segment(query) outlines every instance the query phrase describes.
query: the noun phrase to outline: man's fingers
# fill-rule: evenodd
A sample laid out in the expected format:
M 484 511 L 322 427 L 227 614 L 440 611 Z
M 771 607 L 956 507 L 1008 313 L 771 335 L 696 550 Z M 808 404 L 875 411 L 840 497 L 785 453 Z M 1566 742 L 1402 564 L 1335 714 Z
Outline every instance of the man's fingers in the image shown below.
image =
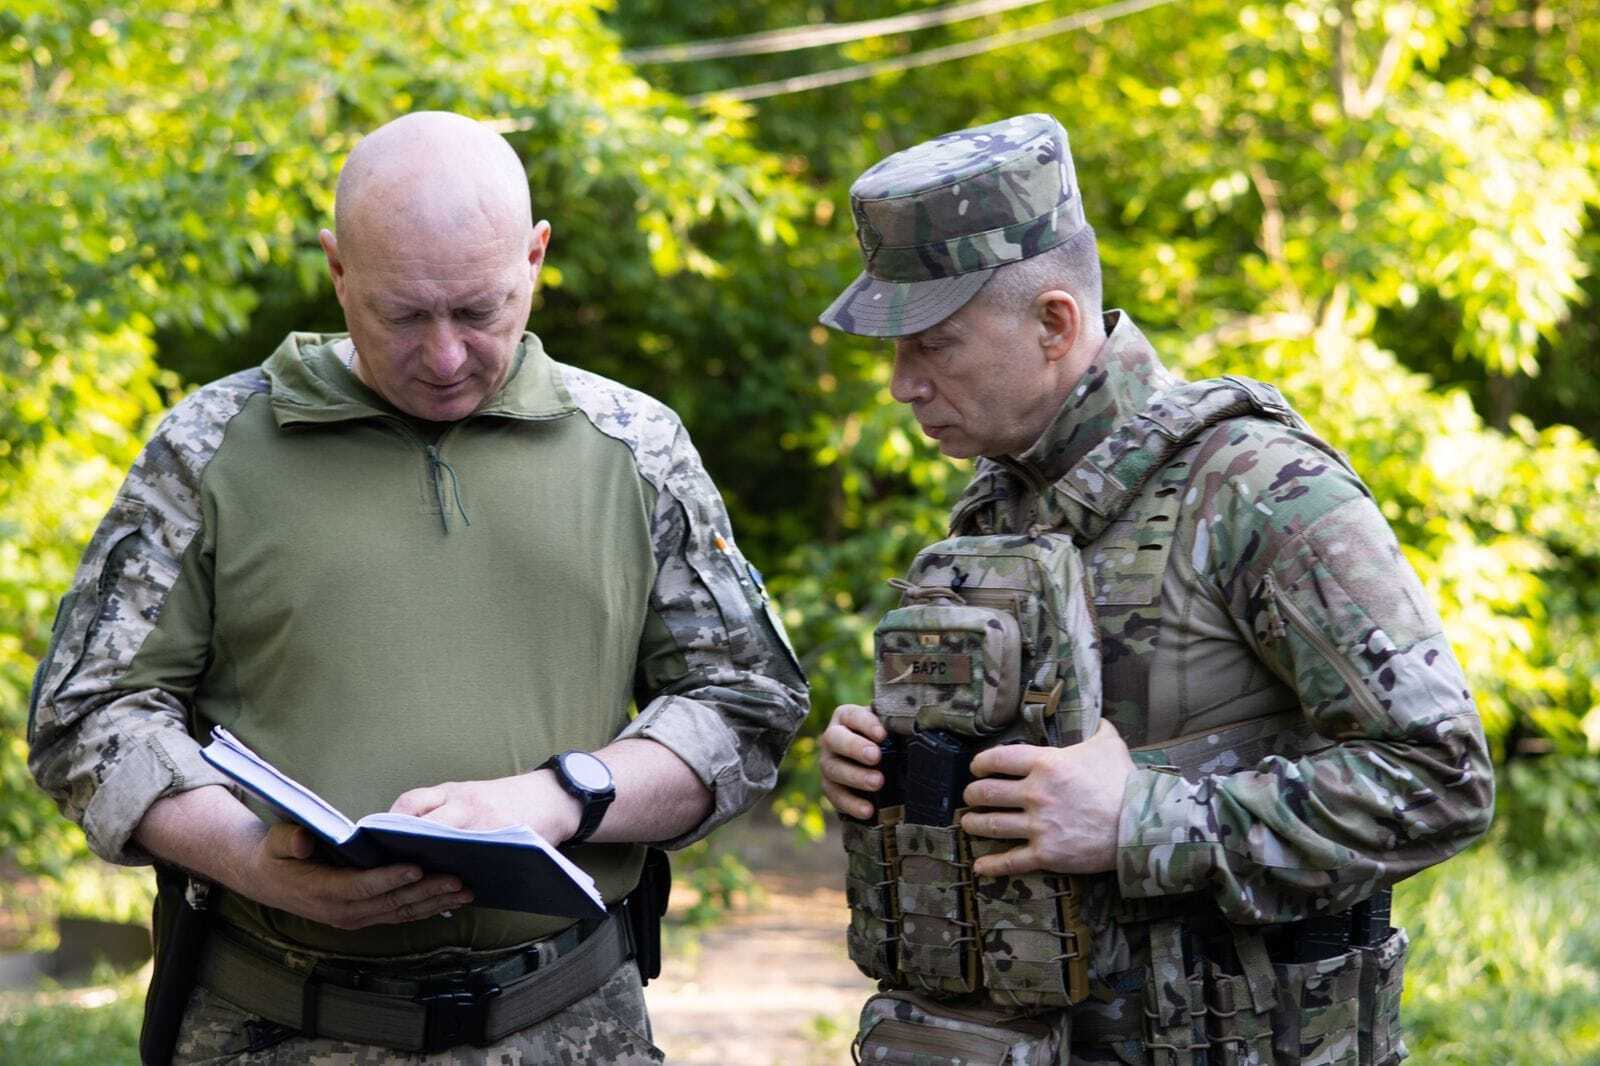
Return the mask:
M 1035 851 L 1031 846 L 1024 846 L 977 858 L 972 866 L 976 876 L 986 877 L 1015 876 L 1038 871 L 1043 869 Z
M 1015 777 L 1025 777 L 1046 753 L 1057 750 L 1029 744 L 1004 744 L 980 751 L 971 761 L 971 772 L 977 776 L 988 776 L 999 775 Z
M 422 919 L 471 902 L 473 895 L 455 877 L 435 876 L 418 883 L 361 903 L 351 909 L 351 920 L 355 926 L 378 924 L 395 924 Z
M 867 765 L 875 765 L 880 761 L 881 755 L 877 742 L 847 727 L 841 723 L 835 722 L 826 729 L 820 738 L 822 750 L 849 760 Z
M 447 798 L 444 788 L 440 786 L 433 786 L 410 790 L 398 797 L 390 808 L 390 812 L 411 815 L 421 817 L 445 803 Z
M 872 803 L 849 790 L 824 781 L 823 793 L 840 813 L 861 820 L 871 819 L 875 809 Z
M 351 873 L 344 871 L 333 871 L 336 876 L 333 892 L 340 898 L 350 902 L 362 902 L 379 898 L 409 885 L 420 885 L 424 879 L 424 872 L 416 865 L 400 864 Z
M 874 770 L 834 756 L 824 755 L 819 761 L 819 768 L 825 777 L 835 784 L 861 792 L 874 792 L 883 786 L 883 776 L 880 771 Z
M 835 714 L 835 722 L 844 725 L 852 731 L 873 741 L 874 746 L 887 737 L 887 731 L 878 717 L 869 707 L 845 704 L 838 707 Z
M 960 827 L 970 835 L 999 839 L 1028 839 L 1031 835 L 1031 820 L 1028 815 L 1017 813 L 1002 813 L 976 812 L 963 816 Z
M 1005 808 L 1023 808 L 1027 806 L 1024 782 L 1001 777 L 980 779 L 969 784 L 963 792 L 963 802 L 970 807 Z

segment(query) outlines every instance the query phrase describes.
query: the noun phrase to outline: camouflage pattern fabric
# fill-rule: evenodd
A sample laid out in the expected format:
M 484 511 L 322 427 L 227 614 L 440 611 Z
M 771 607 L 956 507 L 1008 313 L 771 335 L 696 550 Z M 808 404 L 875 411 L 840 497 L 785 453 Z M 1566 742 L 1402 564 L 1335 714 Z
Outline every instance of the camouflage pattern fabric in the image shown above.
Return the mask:
M 852 212 L 866 270 L 821 316 L 822 323 L 853 333 L 878 336 L 904 335 L 924 329 L 959 309 L 998 266 L 1028 258 L 1061 244 L 1087 229 L 1066 131 L 1051 115 L 1027 114 L 943 135 L 887 157 L 861 175 L 850 189 Z
M 628 961 L 592 994 L 563 1011 L 483 1049 L 467 1045 L 436 1054 L 408 1053 L 380 1047 L 304 1037 L 298 1030 L 244 1013 L 213 992 L 197 988 L 190 1001 L 173 1059 L 174 1066 L 297 1066 L 311 1062 L 319 1066 L 480 1066 L 626 1066 L 665 1062 L 665 1055 L 653 1045 L 637 968 Z
M 988 877 L 975 879 L 974 893 L 981 941 L 980 954 L 984 986 L 998 1005 L 1020 1008 L 1065 1007 L 1087 995 L 1087 957 L 1092 939 L 1081 914 L 1081 892 L 1076 878 L 1041 874 L 1018 877 Z M 1016 846 L 1013 841 L 968 837 L 968 846 L 974 860 Z
M 960 811 L 953 826 L 932 826 L 902 822 L 894 827 L 896 852 L 899 864 L 896 886 L 900 916 L 899 962 L 901 972 L 914 988 L 937 993 L 971 993 L 978 985 L 978 947 L 973 898 L 973 880 L 966 834 L 959 829 Z
M 1388 1066 L 1409 1056 L 1401 1032 L 1400 1011 L 1404 969 L 1409 950 L 1409 938 L 1404 930 L 1396 930 L 1374 947 L 1358 949 L 1363 959 L 1359 1003 L 1363 1013 L 1359 1022 L 1360 1062 Z
M 843 845 L 846 856 L 846 894 L 851 916 L 846 938 L 848 954 L 864 974 L 875 979 L 892 979 L 897 972 L 900 919 L 898 896 L 895 890 L 895 872 L 898 866 L 894 827 L 903 816 L 903 807 L 897 806 L 875 811 L 874 825 L 847 818 L 843 822 Z
M 953 513 L 952 535 L 996 534 L 1058 521 L 1077 535 L 1095 579 L 1106 713 L 1132 746 L 1206 735 L 1245 721 L 1293 712 L 1303 718 L 1308 746 L 1190 776 L 1153 767 L 1136 770 L 1125 793 L 1116 875 L 1092 879 L 1084 907 L 1096 932 L 1091 998 L 1072 1012 L 1103 1032 L 1126 1031 L 1129 1012 L 1140 1010 L 1125 975 L 1149 970 L 1146 926 L 1116 920 L 1120 902 L 1194 895 L 1236 922 L 1282 922 L 1346 907 L 1380 887 L 1448 857 L 1482 833 L 1492 811 L 1493 777 L 1476 710 L 1436 615 L 1370 495 L 1336 453 L 1293 419 L 1267 415 L 1229 420 L 1191 441 L 1128 495 L 1126 510 L 1085 508 L 1082 501 L 1118 496 L 1117 456 L 1089 457 L 1178 384 L 1125 315 L 1110 312 L 1106 345 L 1040 441 L 1021 457 L 985 460 Z M 1079 1049 L 1086 1062 L 1149 1062 L 1137 1043 L 1112 1039 Z M 1123 460 L 1140 449 L 1170 443 L 1158 417 L 1123 439 Z
M 149 862 L 131 836 L 151 802 L 165 795 L 229 780 L 202 760 L 187 727 L 186 691 L 120 689 L 119 682 L 155 627 L 184 555 L 201 526 L 201 476 L 231 420 L 252 397 L 267 391 L 266 377 L 256 368 L 219 380 L 189 396 L 166 416 L 141 454 L 92 539 L 58 611 L 51 642 L 34 680 L 29 717 L 30 768 L 67 817 L 82 826 L 91 848 L 103 858 L 131 863 Z
M 1048 1019 L 964 999 L 936 1001 L 913 992 L 889 991 L 871 997 L 862 1008 L 855 1050 L 858 1063 L 888 1066 L 1059 1066 L 1067 1042 L 1064 1013 Z
M 1358 1004 L 1362 970 L 1362 955 L 1356 951 L 1328 959 L 1277 966 L 1280 1003 L 1272 1018 L 1274 1054 L 1279 1062 L 1298 1063 L 1302 1066 L 1357 1066 L 1359 1061 Z

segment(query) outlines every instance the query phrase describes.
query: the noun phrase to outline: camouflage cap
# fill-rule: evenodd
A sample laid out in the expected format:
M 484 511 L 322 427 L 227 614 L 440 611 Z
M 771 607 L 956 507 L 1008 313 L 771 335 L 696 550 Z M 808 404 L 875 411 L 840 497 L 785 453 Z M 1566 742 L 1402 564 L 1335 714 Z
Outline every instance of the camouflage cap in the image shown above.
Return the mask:
M 971 299 L 998 266 L 1037 255 L 1070 239 L 1086 225 L 1066 132 L 1054 117 L 1036 112 L 946 134 L 887 157 L 863 173 L 850 188 L 851 206 L 866 269 L 819 317 L 823 324 L 861 336 L 898 336 L 921 331 L 949 316 Z

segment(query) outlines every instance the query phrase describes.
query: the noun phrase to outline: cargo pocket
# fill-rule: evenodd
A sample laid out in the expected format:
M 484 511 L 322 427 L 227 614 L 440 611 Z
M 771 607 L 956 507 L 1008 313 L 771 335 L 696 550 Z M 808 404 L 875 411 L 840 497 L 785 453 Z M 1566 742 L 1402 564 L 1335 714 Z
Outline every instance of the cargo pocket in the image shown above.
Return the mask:
M 843 840 L 847 863 L 846 876 L 846 893 L 850 911 L 850 922 L 847 932 L 847 946 L 850 958 L 866 976 L 880 980 L 892 979 L 898 967 L 899 913 L 894 884 L 896 872 L 894 825 L 899 822 L 904 808 L 896 806 L 882 810 L 873 824 L 847 819 L 843 821 Z
M 1081 916 L 1081 897 L 1074 878 L 1050 874 L 1035 874 L 1022 877 L 981 878 L 974 885 L 983 981 L 996 1005 L 1027 1008 L 1067 1007 L 1083 999 L 1088 993 L 1086 957 L 1090 938 Z M 969 838 L 969 851 L 974 859 L 1012 848 L 1017 842 L 987 838 Z
M 899 866 L 896 887 L 900 917 L 899 968 L 913 988 L 937 993 L 968 993 L 977 988 L 978 956 L 970 855 L 965 834 L 956 826 L 932 826 L 902 822 L 894 828 L 896 853 Z
M 1068 1015 L 1061 1011 L 1053 1022 L 988 1007 L 957 1007 L 928 1000 L 909 992 L 891 991 L 872 996 L 862 1009 L 858 1034 L 851 1047 L 854 1063 L 893 1066 L 1056 1066 L 1067 1043 Z
M 1360 1066 L 1392 1066 L 1408 1057 L 1400 1027 L 1400 1006 L 1405 962 L 1410 944 L 1404 930 L 1392 929 L 1387 937 L 1374 946 L 1357 949 L 1362 957 L 1359 1004 Z
M 1275 964 L 1274 969 L 1277 979 L 1277 1005 L 1273 1012 L 1273 1046 L 1278 1066 L 1359 1066 L 1358 999 L 1362 990 L 1363 958 L 1359 949 L 1329 958 L 1302 963 Z

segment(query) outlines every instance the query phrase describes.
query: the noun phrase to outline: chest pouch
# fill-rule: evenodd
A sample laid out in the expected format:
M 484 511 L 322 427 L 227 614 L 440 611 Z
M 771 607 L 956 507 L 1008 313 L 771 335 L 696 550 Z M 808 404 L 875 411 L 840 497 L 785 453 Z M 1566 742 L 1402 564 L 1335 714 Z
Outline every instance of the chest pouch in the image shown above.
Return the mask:
M 1017 618 L 1008 611 L 967 603 L 959 592 L 946 588 L 923 588 L 901 582 L 907 603 L 884 616 L 875 631 L 876 665 L 873 708 L 892 733 L 909 736 L 918 726 L 924 730 L 941 729 L 969 737 L 994 736 L 1016 721 L 1020 707 L 1022 640 Z
M 873 706 L 904 766 L 897 794 L 879 794 L 874 822 L 849 826 L 844 838 L 853 880 L 851 954 L 863 971 L 891 986 L 938 996 L 973 993 L 999 1008 L 1029 1010 L 1070 1005 L 1086 996 L 1088 929 L 1081 916 L 1078 879 L 1051 874 L 975 879 L 973 857 L 1008 849 L 1016 842 L 969 838 L 960 827 L 963 790 L 975 752 L 998 743 L 1073 744 L 1094 733 L 1100 718 L 1099 661 L 1085 567 L 1069 535 L 1036 531 L 1028 535 L 953 537 L 922 550 L 901 582 L 902 602 L 877 625 Z

